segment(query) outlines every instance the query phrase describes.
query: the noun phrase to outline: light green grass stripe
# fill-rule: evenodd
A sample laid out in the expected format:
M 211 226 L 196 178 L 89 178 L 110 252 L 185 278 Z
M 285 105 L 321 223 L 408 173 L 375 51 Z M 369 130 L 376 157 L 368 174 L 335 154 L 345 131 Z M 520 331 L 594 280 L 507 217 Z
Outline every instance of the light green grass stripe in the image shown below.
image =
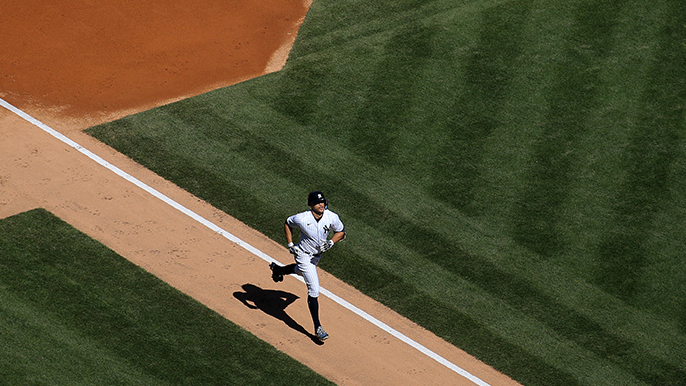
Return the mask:
M 47 314 L 33 307 L 27 302 L 0 288 L 0 346 L 2 350 L 0 357 L 0 369 L 10 367 L 15 374 L 0 375 L 5 381 L 21 383 L 19 375 L 30 374 L 24 381 L 29 381 L 33 384 L 81 385 L 112 384 L 141 385 L 165 385 L 166 383 L 140 371 L 139 367 L 133 366 L 125 360 L 96 342 L 65 326 Z
M 666 18 L 664 14 L 664 2 L 648 4 L 641 3 L 625 8 L 615 34 L 615 46 L 601 69 L 602 90 L 600 94 L 600 103 L 588 117 L 587 124 L 592 129 L 574 151 L 579 153 L 574 173 L 576 177 L 571 185 L 567 201 L 562 209 L 565 215 L 560 225 L 560 234 L 565 236 L 566 249 L 553 259 L 584 280 L 592 280 L 597 262 L 598 246 L 605 234 L 613 225 L 611 219 L 621 186 L 617 183 L 626 179 L 627 171 L 622 167 L 630 139 L 629 135 L 638 118 L 639 105 L 642 95 L 650 84 L 649 73 L 654 65 L 655 46 Z
M 511 221 L 516 215 L 516 204 L 520 194 L 526 187 L 526 177 L 531 167 L 533 147 L 539 139 L 548 111 L 548 94 L 556 79 L 550 69 L 557 61 L 564 57 L 563 49 L 571 23 L 573 2 L 559 2 L 552 4 L 548 1 L 532 1 L 530 14 L 521 34 L 521 53 L 510 70 L 513 76 L 507 85 L 506 94 L 496 120 L 501 123 L 488 138 L 484 147 L 484 158 L 479 168 L 481 180 L 475 187 L 476 205 L 482 214 L 482 219 L 494 228 L 506 233 Z
M 484 9 L 509 0 L 465 0 L 463 1 L 427 1 L 424 5 L 400 6 L 401 10 L 396 10 L 378 13 L 378 17 L 369 18 L 365 13 L 362 17 L 356 17 L 356 13 L 364 12 L 364 6 L 356 7 L 348 2 L 344 10 L 336 10 L 337 5 L 318 4 L 314 3 L 302 27 L 295 45 L 289 63 L 313 54 L 318 55 L 327 50 L 336 50 L 351 44 L 356 44 L 361 39 L 366 39 L 374 35 L 389 33 L 393 30 L 415 21 L 422 23 L 435 18 L 454 20 L 459 14 L 462 18 L 465 14 L 474 14 Z M 324 20 L 333 20 L 333 23 L 328 23 Z M 315 26 L 322 23 L 325 27 Z M 354 10 L 351 14 L 350 9 Z
M 580 178 L 572 186 L 565 210 L 565 226 L 574 229 L 566 234 L 586 236 L 592 239 L 572 238 L 569 242 L 574 246 L 562 256 L 545 262 L 533 255 L 521 258 L 522 267 L 533 263 L 534 268 L 522 273 L 537 283 L 537 287 L 612 331 L 616 331 L 623 338 L 637 343 L 653 355 L 684 369 L 684 336 L 675 324 L 649 312 L 637 310 L 610 296 L 584 281 L 584 257 L 592 265 L 595 258 L 593 237 L 599 237 L 607 227 L 597 220 L 613 203 L 615 186 L 611 182 L 621 178 L 622 171 L 616 165 L 627 140 L 624 131 L 616 128 L 631 122 L 634 116 L 617 116 L 618 112 L 624 113 L 636 110 L 636 102 L 646 83 L 646 74 L 652 64 L 652 47 L 648 45 L 660 32 L 663 7 L 640 3 L 625 7 L 615 34 L 617 44 L 604 67 L 603 77 L 606 81 L 607 96 L 594 114 L 588 118 L 588 125 L 596 128 L 583 139 L 586 144 L 573 151 L 591 151 L 579 157 L 586 162 L 578 165 Z M 488 148 L 489 153 L 482 168 L 487 182 L 480 191 L 488 197 L 482 206 L 490 213 L 484 220 L 497 230 L 505 226 L 499 218 L 509 218 L 516 192 L 522 189 L 521 183 L 531 145 L 536 139 L 536 124 L 541 125 L 545 118 L 545 111 L 541 111 L 540 106 L 545 106 L 546 90 L 554 80 L 545 69 L 552 63 L 541 62 L 537 58 L 559 56 L 549 52 L 562 46 L 563 33 L 557 32 L 558 39 L 551 39 L 557 33 L 537 29 L 544 23 L 534 21 L 528 25 L 536 27 L 525 33 L 527 41 L 534 42 L 524 54 L 518 70 L 521 74 L 514 78 L 509 99 L 513 105 L 499 120 L 514 123 L 495 133 Z M 536 17 L 550 19 L 548 14 L 542 12 Z M 545 40 L 536 43 L 536 36 L 545 36 Z M 593 306 L 598 304 L 612 304 L 609 308 Z M 527 251 L 519 251 L 516 255 L 528 256 Z M 513 255 L 499 260 L 505 262 Z M 580 211 L 585 215 L 575 216 Z M 566 273 L 561 276 L 563 266 Z

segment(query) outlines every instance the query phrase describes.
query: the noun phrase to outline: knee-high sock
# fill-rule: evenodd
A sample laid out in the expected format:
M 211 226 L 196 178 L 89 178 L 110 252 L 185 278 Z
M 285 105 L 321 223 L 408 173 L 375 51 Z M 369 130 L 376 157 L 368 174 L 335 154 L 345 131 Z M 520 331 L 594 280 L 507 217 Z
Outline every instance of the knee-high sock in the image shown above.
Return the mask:
M 319 327 L 321 324 L 320 325 L 319 315 L 319 311 L 318 298 L 308 296 L 308 307 L 312 317 L 315 329 Z

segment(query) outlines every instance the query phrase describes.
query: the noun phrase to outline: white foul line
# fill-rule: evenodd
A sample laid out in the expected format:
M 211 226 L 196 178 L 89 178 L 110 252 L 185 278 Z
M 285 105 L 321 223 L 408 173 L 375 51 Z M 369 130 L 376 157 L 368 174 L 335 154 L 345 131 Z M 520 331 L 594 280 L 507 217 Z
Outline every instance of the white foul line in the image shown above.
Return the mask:
M 0 98 L 0 105 L 32 124 L 85 155 L 92 160 L 145 191 L 195 220 L 203 225 L 253 254 L 268 262 L 278 262 L 278 261 L 194 212 L 153 188 L 120 169 L 84 147 L 26 113 Z M 342 306 L 419 351 L 479 386 L 490 386 L 489 384 L 456 365 L 372 316 L 352 304 L 329 291 L 322 288 L 320 292 Z

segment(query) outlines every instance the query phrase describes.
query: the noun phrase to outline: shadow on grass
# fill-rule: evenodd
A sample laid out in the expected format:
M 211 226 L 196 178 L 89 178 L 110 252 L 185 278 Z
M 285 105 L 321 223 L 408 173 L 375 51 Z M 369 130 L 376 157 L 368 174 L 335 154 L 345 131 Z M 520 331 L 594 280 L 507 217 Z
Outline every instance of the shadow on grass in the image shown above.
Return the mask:
M 296 301 L 299 297 L 289 292 L 274 290 L 266 290 L 252 284 L 244 284 L 242 287 L 245 292 L 234 292 L 234 296 L 246 306 L 251 309 L 258 309 L 271 316 L 282 321 L 291 328 L 305 335 L 315 343 L 319 345 L 323 344 L 316 336 L 310 333 L 303 327 L 286 313 L 285 310 L 289 305 Z

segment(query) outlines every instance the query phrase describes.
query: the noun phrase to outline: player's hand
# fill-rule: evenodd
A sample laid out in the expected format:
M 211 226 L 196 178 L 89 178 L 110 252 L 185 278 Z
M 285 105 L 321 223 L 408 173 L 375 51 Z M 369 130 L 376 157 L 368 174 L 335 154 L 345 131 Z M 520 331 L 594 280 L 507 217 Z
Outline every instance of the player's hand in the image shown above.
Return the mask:
M 290 253 L 296 256 L 298 255 L 298 247 L 293 244 L 292 242 L 288 244 L 288 248 Z
M 320 248 L 321 252 L 325 252 L 332 248 L 334 244 L 335 243 L 331 240 L 326 240 L 322 245 Z

